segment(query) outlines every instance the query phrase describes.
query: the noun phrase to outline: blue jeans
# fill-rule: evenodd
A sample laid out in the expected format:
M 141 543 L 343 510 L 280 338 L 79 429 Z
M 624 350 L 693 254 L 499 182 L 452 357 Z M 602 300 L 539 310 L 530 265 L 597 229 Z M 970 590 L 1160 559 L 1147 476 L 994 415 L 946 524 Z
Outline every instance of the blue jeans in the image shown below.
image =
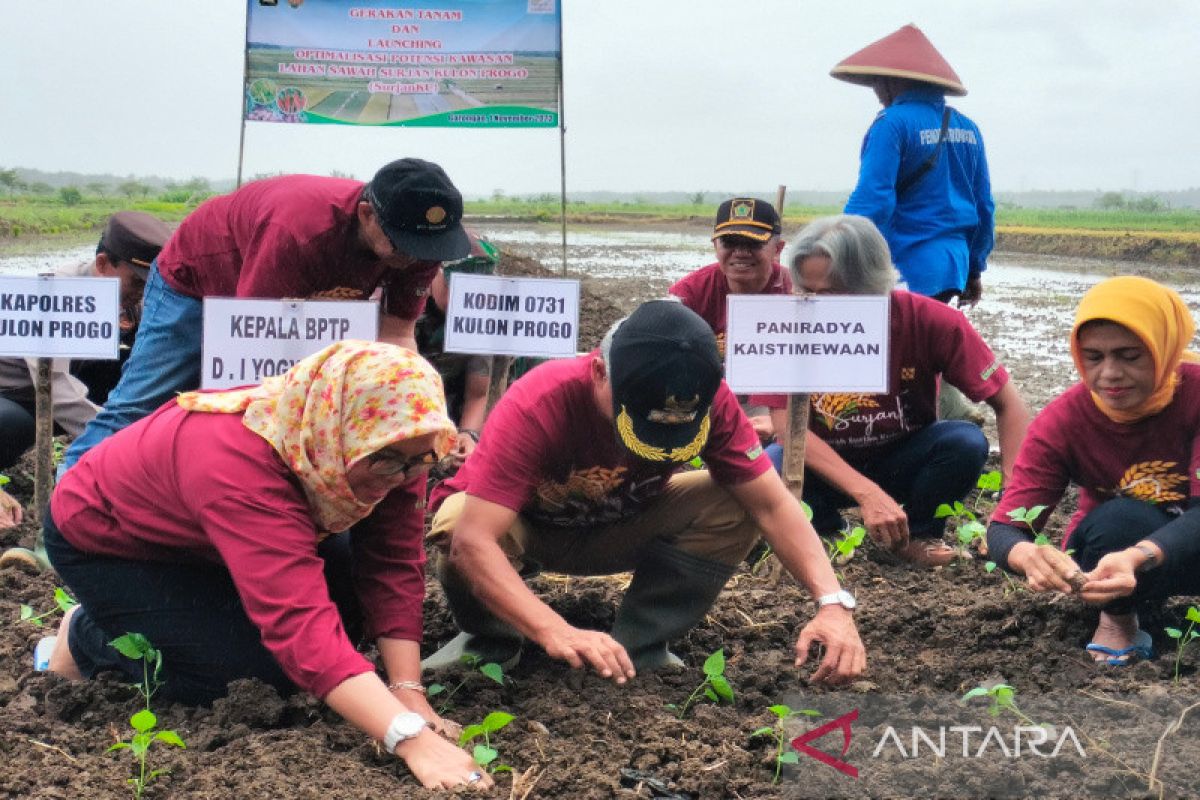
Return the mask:
M 144 308 L 137 335 L 131 354 L 122 369 L 120 379 L 109 395 L 103 408 L 68 449 L 62 466 L 70 468 L 90 449 L 107 437 L 151 413 L 180 392 L 196 389 L 200 383 L 202 324 L 202 301 L 176 292 L 163 281 L 155 261 L 151 266 L 144 294 Z
M 85 678 L 107 671 L 123 673 L 129 682 L 142 680 L 142 664 L 118 653 L 108 642 L 129 632 L 141 633 L 163 654 L 162 697 L 190 704 L 207 704 L 224 695 L 228 682 L 241 678 L 258 678 L 286 695 L 296 689 L 264 645 L 260 631 L 248 617 L 227 569 L 222 564 L 141 561 L 84 553 L 67 542 L 47 512 L 42 531 L 50 562 L 81 606 L 70 621 L 68 640 L 72 657 Z M 351 532 L 327 537 L 318 545 L 318 554 L 325 560 L 325 576 L 331 598 L 338 608 L 347 634 L 353 643 L 363 634 L 362 610 L 353 587 Z
M 946 520 L 933 517 L 938 505 L 963 499 L 976 485 L 989 451 L 987 439 L 977 425 L 968 422 L 941 420 L 926 427 L 867 463 L 855 466 L 859 472 L 877 484 L 897 502 L 903 505 L 908 518 L 910 534 L 914 537 L 936 537 L 943 533 Z M 828 536 L 841 526 L 840 509 L 857 506 L 852 499 L 827 483 L 810 470 L 805 470 L 803 498 L 813 510 L 813 524 L 818 532 Z M 777 471 L 782 472 L 783 447 L 773 443 L 766 450 Z

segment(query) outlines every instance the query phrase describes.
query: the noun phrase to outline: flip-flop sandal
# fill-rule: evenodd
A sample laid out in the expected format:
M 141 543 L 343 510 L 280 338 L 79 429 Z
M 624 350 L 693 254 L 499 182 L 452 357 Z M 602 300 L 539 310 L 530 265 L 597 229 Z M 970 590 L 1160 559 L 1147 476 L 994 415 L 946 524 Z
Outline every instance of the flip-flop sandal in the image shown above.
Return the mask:
M 1105 663 L 1110 666 L 1127 666 L 1137 660 L 1145 660 L 1153 658 L 1152 638 L 1146 631 L 1139 629 L 1135 635 L 1133 644 L 1123 649 L 1117 649 L 1094 643 L 1089 643 L 1084 649 L 1089 652 L 1102 654 L 1109 657 L 1102 660 L 1098 660 L 1097 663 Z

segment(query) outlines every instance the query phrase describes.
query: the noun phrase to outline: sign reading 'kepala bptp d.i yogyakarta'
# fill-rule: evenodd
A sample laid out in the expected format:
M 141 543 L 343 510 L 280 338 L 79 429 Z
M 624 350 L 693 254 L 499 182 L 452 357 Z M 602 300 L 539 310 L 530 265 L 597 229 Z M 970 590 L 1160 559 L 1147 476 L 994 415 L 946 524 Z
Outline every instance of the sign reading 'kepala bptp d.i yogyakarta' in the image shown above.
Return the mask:
M 560 279 L 497 277 L 455 272 L 450 277 L 450 290 L 445 329 L 445 350 L 449 352 L 557 358 L 575 356 L 578 330 L 580 284 L 578 280 Z
M 261 383 L 264 379 L 284 373 L 298 361 L 338 341 L 349 339 L 373 340 L 377 339 L 379 307 L 374 301 L 276 300 L 221 298 L 204 298 L 201 388 L 221 389 Z
M 109 360 L 118 359 L 119 341 L 119 282 L 118 278 L 41 276 L 33 277 L 0 277 L 0 356 L 51 357 Z
M 556 127 L 559 121 L 558 93 L 561 73 L 560 34 L 561 19 L 558 0 L 422 0 L 418 3 L 377 0 L 248 0 L 245 119 L 291 123 L 492 128 L 497 127 Z
M 784 393 L 846 392 L 881 393 L 888 391 L 889 298 L 885 296 L 788 296 L 732 295 L 728 298 L 726 353 L 726 380 L 735 392 Z

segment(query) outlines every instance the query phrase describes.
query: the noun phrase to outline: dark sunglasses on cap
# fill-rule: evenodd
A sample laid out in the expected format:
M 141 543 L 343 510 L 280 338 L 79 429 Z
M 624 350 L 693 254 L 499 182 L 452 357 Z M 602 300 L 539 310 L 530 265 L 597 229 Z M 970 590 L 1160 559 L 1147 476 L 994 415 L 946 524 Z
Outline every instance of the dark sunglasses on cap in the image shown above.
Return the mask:
M 367 456 L 368 469 L 372 474 L 387 477 L 403 474 L 407 475 L 413 474 L 420 469 L 434 466 L 439 460 L 437 453 L 431 449 L 416 455 L 406 457 L 392 450 L 385 448 Z
M 766 245 L 766 241 L 759 241 L 748 237 L 733 235 L 723 235 L 718 237 L 718 241 L 723 248 L 729 250 L 735 250 L 740 249 L 755 252 L 759 251 Z

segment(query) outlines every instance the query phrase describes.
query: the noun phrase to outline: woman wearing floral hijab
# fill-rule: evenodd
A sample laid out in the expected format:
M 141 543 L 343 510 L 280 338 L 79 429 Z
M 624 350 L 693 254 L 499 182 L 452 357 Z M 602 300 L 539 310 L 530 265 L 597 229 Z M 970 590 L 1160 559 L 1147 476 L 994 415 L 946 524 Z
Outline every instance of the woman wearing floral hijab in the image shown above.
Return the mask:
M 246 390 L 185 394 L 91 450 L 62 480 L 53 495 L 44 534 L 51 562 L 82 604 L 61 625 L 49 668 L 73 679 L 115 669 L 141 679 L 142 666 L 121 656 L 107 643 L 129 631 L 143 634 L 163 653 L 163 695 L 183 702 L 204 703 L 224 694 L 228 680 L 253 676 L 287 691 L 295 687 L 310 692 L 405 760 L 413 773 L 427 788 L 490 783 L 464 751 L 437 734 L 445 725 L 427 703 L 420 680 L 424 552 L 422 544 L 425 471 L 452 448 L 454 426 L 446 416 L 440 380 L 429 364 L 411 351 L 381 343 L 346 340 L 303 360 L 283 375 Z M 360 634 L 375 638 L 387 676 L 386 685 L 352 643 Z
M 1100 621 L 1088 650 L 1096 660 L 1116 666 L 1153 655 L 1151 636 L 1138 627 L 1137 608 L 1177 594 L 1200 594 L 1200 364 L 1186 350 L 1195 330 L 1191 314 L 1177 293 L 1147 278 L 1119 277 L 1101 282 L 1084 296 L 1077 311 L 1069 347 L 1082 381 L 1048 404 L 1031 425 L 1019 453 L 1011 481 L 993 515 L 988 534 L 989 552 L 996 562 L 1024 576 L 1033 590 L 1080 594 L 1084 601 L 1101 606 Z M 1010 522 L 1009 511 L 1046 506 L 1034 524 L 1039 531 L 1071 482 L 1079 487 L 1078 509 L 1070 521 L 1062 549 L 1036 543 L 1028 525 Z

